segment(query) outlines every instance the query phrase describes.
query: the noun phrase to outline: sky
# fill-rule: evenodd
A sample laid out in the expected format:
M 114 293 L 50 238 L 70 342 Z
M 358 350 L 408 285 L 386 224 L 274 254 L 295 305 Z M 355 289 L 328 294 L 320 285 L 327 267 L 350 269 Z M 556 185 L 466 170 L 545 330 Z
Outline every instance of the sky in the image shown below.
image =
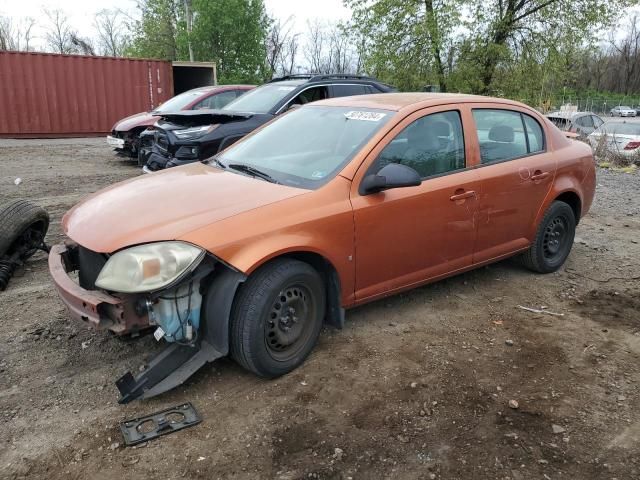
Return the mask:
M 7 15 L 17 20 L 21 17 L 33 17 L 37 21 L 35 36 L 43 36 L 41 25 L 47 24 L 47 18 L 44 9 L 61 9 L 67 13 L 70 25 L 76 29 L 82 37 L 90 37 L 95 34 L 92 26 L 95 13 L 100 10 L 117 8 L 136 16 L 136 0 L 0 0 L 0 15 Z M 319 19 L 320 21 L 335 22 L 348 19 L 350 15 L 350 10 L 343 6 L 342 0 L 264 0 L 269 15 L 284 21 L 293 15 L 294 31 L 299 32 L 304 31 L 307 20 Z

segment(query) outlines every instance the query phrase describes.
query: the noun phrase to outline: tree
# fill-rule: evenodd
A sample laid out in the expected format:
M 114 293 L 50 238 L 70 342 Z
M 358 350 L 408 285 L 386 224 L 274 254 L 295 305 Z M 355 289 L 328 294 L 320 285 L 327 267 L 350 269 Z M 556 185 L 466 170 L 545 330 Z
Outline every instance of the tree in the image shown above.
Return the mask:
M 551 66 L 560 64 L 561 56 L 586 42 L 590 33 L 610 25 L 617 14 L 630 4 L 638 4 L 637 0 L 363 0 L 344 0 L 353 10 L 353 27 L 363 36 L 367 35 L 365 65 L 373 73 L 403 88 L 417 89 L 426 83 L 438 83 L 441 90 L 462 90 L 485 94 L 505 92 L 504 88 L 509 82 L 509 73 L 522 72 L 520 67 L 525 64 L 540 74 L 544 73 L 535 66 L 535 60 Z
M 471 56 L 465 60 L 476 63 L 481 83 L 480 93 L 487 94 L 493 92 L 492 83 L 497 70 L 501 62 L 508 61 L 513 50 L 518 45 L 531 45 L 535 43 L 541 48 L 546 48 L 561 41 L 569 42 L 575 45 L 581 44 L 591 32 L 611 24 L 621 10 L 635 2 L 631 0 L 609 0 L 605 2 L 597 0 L 495 0 L 488 2 L 477 0 L 471 3 L 475 19 L 470 27 L 475 45 Z
M 34 19 L 30 17 L 23 18 L 17 23 L 13 21 L 10 17 L 0 16 L 0 50 L 23 51 L 31 51 L 32 31 L 36 23 Z
M 325 74 L 359 73 L 359 55 L 357 47 L 358 43 L 355 30 L 338 23 L 324 23 L 316 20 L 307 22 L 307 33 L 305 39 L 303 52 L 305 60 L 312 72 Z
M 70 27 L 66 14 L 60 9 L 44 11 L 48 19 L 48 24 L 45 33 L 45 41 L 49 49 L 55 53 L 64 54 L 69 54 L 74 53 L 75 49 L 72 38 L 75 32 Z
M 253 81 L 260 81 L 269 76 L 265 63 L 265 44 L 271 21 L 266 13 L 263 0 L 218 0 L 214 2 L 207 0 L 193 0 L 194 22 L 191 36 L 196 60 L 217 62 L 219 78 L 224 82 Z
M 266 14 L 262 0 L 188 0 L 139 0 L 138 7 L 142 14 L 140 20 L 133 22 L 130 29 L 135 32 L 126 53 L 131 56 L 155 58 L 170 60 L 185 60 L 192 58 L 197 61 L 212 61 L 217 63 L 218 76 L 221 82 L 260 81 L 268 75 L 265 65 L 265 41 L 270 22 Z M 189 8 L 189 16 L 186 15 L 185 6 Z M 187 23 L 191 24 L 190 33 Z
M 117 57 L 123 56 L 129 44 L 129 38 L 126 32 L 126 27 L 124 17 L 121 11 L 117 9 L 104 9 L 95 14 L 94 26 L 97 34 L 98 49 L 102 55 Z
M 447 68 L 450 51 L 454 48 L 455 36 L 454 32 L 460 24 L 460 13 L 463 0 L 345 0 L 345 4 L 353 8 L 352 28 L 364 42 L 362 51 L 368 51 L 364 64 L 373 74 L 385 77 L 403 88 L 418 88 L 427 83 L 437 83 L 442 91 L 447 91 Z
M 186 47 L 184 26 L 182 20 L 182 9 L 180 0 L 139 0 L 138 7 L 141 12 L 141 18 L 130 25 L 130 30 L 135 32 L 129 46 L 125 48 L 125 52 L 129 56 L 170 60 L 185 60 L 182 50 Z
M 72 43 L 75 47 L 77 52 L 83 55 L 95 56 L 96 55 L 92 40 L 88 38 L 83 38 L 79 36 L 76 33 L 72 33 L 70 38 Z
M 619 89 L 625 94 L 629 94 L 633 86 L 638 86 L 638 82 L 633 82 L 634 78 L 637 78 L 640 67 L 640 35 L 639 20 L 637 15 L 633 15 L 629 22 L 627 33 L 623 38 L 616 39 L 613 33 L 610 36 L 610 44 L 621 65 L 617 70 L 622 75 L 619 75 L 620 83 Z
M 292 34 L 292 27 L 293 17 L 289 17 L 285 21 L 279 20 L 273 20 L 267 35 L 265 45 L 268 74 L 273 77 L 277 73 L 286 74 L 291 73 L 297 51 L 297 34 Z

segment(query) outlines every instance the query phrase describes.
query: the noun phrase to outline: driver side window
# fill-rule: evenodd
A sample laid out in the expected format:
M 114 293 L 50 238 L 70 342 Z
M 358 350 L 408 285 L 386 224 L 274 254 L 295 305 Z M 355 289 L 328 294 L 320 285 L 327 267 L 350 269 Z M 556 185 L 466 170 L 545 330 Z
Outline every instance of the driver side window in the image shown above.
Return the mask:
M 463 169 L 465 168 L 465 162 L 464 139 L 461 118 L 458 111 L 449 111 L 428 115 L 416 120 L 409 125 L 383 149 L 374 165 L 373 172 L 376 173 L 389 163 L 399 163 L 410 167 L 417 171 L 422 179 L 429 177 Z
M 328 98 L 328 91 L 326 86 L 320 86 L 307 89 L 303 91 L 299 94 L 289 103 L 287 109 L 294 105 L 303 105 L 312 102 Z

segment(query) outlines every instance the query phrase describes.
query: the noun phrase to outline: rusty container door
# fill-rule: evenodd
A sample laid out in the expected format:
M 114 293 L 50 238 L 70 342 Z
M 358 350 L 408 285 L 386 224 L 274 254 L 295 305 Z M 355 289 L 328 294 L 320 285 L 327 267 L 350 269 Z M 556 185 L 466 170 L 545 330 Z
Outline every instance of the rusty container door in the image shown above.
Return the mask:
M 138 112 L 149 111 L 172 96 L 173 92 L 172 66 L 169 62 L 150 60 L 18 52 L 0 52 L 0 137 L 58 137 L 103 134 L 109 132 L 116 121 Z

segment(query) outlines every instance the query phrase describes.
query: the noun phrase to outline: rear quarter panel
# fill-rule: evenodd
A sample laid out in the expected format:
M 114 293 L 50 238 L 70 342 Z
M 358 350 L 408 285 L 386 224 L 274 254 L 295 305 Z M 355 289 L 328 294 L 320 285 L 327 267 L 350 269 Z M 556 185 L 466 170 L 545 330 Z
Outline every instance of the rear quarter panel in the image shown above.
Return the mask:
M 580 219 L 589 211 L 593 201 L 596 183 L 595 174 L 595 165 L 591 147 L 581 141 L 569 139 L 562 137 L 556 138 L 554 140 L 554 153 L 557 158 L 557 170 L 552 186 L 539 210 L 534 223 L 531 227 L 531 238 L 533 238 L 541 220 L 549 206 L 562 194 L 568 192 L 575 193 L 580 200 Z

